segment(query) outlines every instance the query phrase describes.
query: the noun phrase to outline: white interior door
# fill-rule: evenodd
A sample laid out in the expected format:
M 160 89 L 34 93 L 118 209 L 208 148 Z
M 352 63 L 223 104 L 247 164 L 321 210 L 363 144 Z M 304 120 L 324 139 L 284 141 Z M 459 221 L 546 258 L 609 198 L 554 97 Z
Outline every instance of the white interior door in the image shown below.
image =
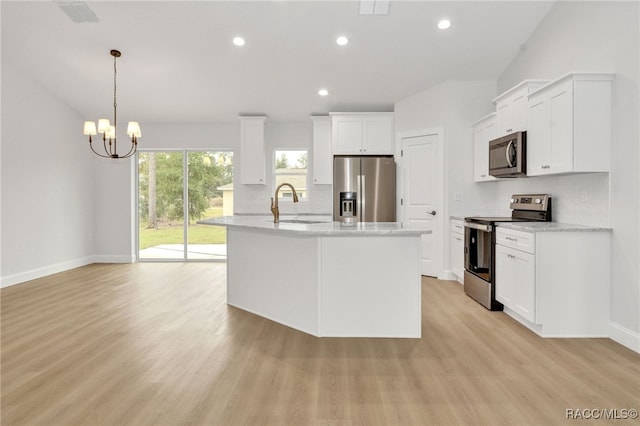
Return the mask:
M 437 131 L 431 132 L 424 132 L 415 136 L 401 137 L 402 153 L 403 184 L 402 199 L 403 221 L 408 224 L 430 230 L 432 234 L 426 234 L 421 237 L 421 275 L 442 276 L 443 249 L 442 238 L 442 188 L 443 184 L 442 171 L 442 160 L 440 150 L 441 133 Z

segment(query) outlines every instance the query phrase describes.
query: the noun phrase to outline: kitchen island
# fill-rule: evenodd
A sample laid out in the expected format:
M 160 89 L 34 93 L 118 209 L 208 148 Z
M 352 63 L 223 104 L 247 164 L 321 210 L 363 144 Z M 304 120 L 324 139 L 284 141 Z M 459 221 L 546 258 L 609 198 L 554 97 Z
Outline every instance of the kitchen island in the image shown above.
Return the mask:
M 420 256 L 420 235 L 432 231 L 404 227 L 399 223 L 361 223 L 346 225 L 336 222 L 313 221 L 303 217 L 274 223 L 272 216 L 236 216 L 202 220 L 197 223 L 227 227 L 227 304 L 234 306 L 315 336 L 350 337 L 392 337 L 417 338 L 421 336 L 421 294 L 419 260 Z

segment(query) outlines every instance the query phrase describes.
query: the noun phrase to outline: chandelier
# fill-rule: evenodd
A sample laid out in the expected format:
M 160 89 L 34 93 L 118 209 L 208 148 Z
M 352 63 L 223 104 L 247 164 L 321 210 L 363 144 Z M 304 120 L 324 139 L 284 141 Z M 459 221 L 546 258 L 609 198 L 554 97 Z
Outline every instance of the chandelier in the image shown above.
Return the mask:
M 131 139 L 131 146 L 126 155 L 119 155 L 117 152 L 117 140 L 116 136 L 117 122 L 116 80 L 116 59 L 121 56 L 121 52 L 117 50 L 111 50 L 110 53 L 114 58 L 114 85 L 113 106 L 114 110 L 113 121 L 113 126 L 108 119 L 99 119 L 97 129 L 95 121 L 85 121 L 83 134 L 89 136 L 89 146 L 94 153 L 105 158 L 114 158 L 114 159 L 131 157 L 136 151 L 137 145 L 137 141 L 141 136 L 141 130 L 138 122 L 130 121 L 127 127 L 127 134 Z M 92 143 L 92 136 L 96 136 L 97 132 L 102 133 L 102 137 L 104 154 L 96 151 Z

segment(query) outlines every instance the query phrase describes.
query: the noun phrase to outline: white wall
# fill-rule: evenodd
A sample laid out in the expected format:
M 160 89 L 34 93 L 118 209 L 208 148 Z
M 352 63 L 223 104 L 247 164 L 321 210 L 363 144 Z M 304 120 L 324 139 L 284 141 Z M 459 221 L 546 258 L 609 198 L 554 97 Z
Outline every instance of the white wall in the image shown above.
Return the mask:
M 81 130 L 84 118 L 4 61 L 2 67 L 2 149 L 1 195 L 2 201 L 2 256 L 1 263 L 2 287 L 89 263 L 93 252 L 93 159 Z
M 471 124 L 492 111 L 494 107 L 491 101 L 496 95 L 496 83 L 489 81 L 468 82 L 464 81 L 448 81 L 397 102 L 394 107 L 395 113 L 395 128 L 396 134 L 406 131 L 444 127 L 445 179 L 445 215 L 462 216 L 495 213 L 495 194 L 496 188 L 489 183 L 473 183 L 473 136 Z M 460 193 L 460 200 L 455 202 L 453 194 Z
M 611 173 L 528 179 L 498 184 L 498 197 L 503 198 L 516 191 L 544 190 L 554 195 L 556 220 L 597 225 L 608 224 L 613 228 L 612 242 L 611 315 L 612 337 L 640 351 L 640 295 L 639 254 L 640 238 L 638 217 L 640 188 L 638 140 L 639 90 L 639 21 L 640 15 L 638 2 L 558 2 L 550 11 L 523 48 L 498 80 L 499 91 L 503 91 L 526 78 L 554 79 L 570 71 L 616 72 L 613 99 L 613 139 Z

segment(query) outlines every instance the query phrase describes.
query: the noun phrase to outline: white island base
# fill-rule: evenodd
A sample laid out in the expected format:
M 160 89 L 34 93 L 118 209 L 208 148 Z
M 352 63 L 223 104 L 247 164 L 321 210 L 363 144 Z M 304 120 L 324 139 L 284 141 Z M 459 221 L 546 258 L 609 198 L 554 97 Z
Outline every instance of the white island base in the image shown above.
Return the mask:
M 227 290 L 228 304 L 253 313 L 315 336 L 350 337 L 390 337 L 419 338 L 421 334 L 421 288 L 419 264 L 419 233 L 370 233 L 354 231 L 350 233 L 334 232 L 289 232 L 271 224 L 273 229 L 227 226 L 228 262 Z

